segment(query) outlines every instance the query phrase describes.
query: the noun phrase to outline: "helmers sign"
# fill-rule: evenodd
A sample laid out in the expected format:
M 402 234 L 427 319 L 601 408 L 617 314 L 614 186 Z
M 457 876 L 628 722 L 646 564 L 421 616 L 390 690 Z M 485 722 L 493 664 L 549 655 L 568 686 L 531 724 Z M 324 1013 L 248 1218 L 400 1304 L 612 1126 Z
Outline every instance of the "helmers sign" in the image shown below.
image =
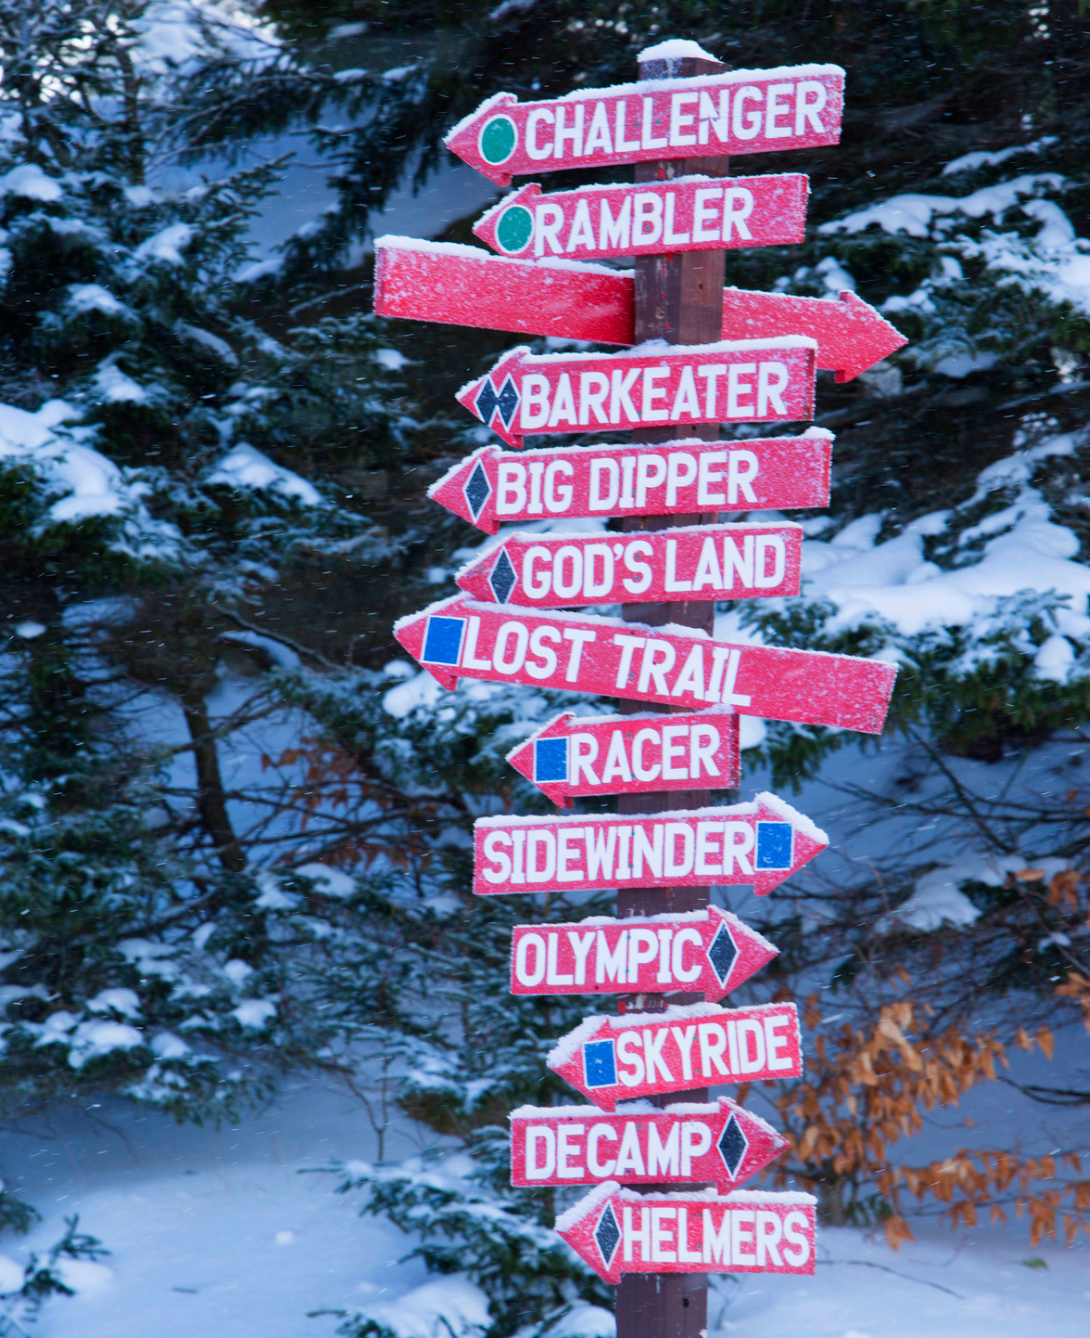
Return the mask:
M 772 960 L 779 952 L 770 942 L 731 913 L 711 906 L 702 910 L 644 917 L 593 917 L 577 923 L 545 923 L 514 926 L 512 937 L 511 962 L 511 993 L 517 995 L 666 993 L 679 990 L 702 991 L 707 1002 L 717 1002 Z
M 809 1274 L 814 1273 L 815 1198 L 801 1193 L 761 1193 L 739 1190 L 722 1197 L 709 1190 L 646 1195 L 609 1181 L 596 1188 L 556 1220 L 556 1230 L 604 1281 L 617 1284 L 623 1273 L 745 1272 Z
M 562 169 L 693 157 L 714 154 L 733 156 L 837 144 L 843 103 L 844 71 L 836 65 L 804 65 L 763 70 L 738 71 L 696 78 L 664 79 L 580 91 L 555 99 L 521 104 L 513 93 L 497 93 L 457 124 L 444 139 L 445 146 L 482 174 L 504 186 L 515 176 Z
M 822 507 L 828 504 L 832 434 L 822 429 L 810 429 L 801 436 L 751 440 L 741 444 L 690 439 L 655 445 L 614 445 L 530 450 L 514 454 L 493 446 L 481 447 L 430 486 L 427 496 L 486 532 L 496 533 L 501 523 L 544 519 L 685 514 L 702 512 Z

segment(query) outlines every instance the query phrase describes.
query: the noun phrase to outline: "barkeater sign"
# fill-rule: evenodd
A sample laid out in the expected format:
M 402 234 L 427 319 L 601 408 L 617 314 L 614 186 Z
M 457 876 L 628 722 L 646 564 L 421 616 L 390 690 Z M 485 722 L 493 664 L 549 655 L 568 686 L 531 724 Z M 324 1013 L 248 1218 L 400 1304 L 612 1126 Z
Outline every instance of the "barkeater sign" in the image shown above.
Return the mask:
M 798 1077 L 802 1072 L 801 1042 L 796 1005 L 792 1003 L 771 1003 L 736 1009 L 722 1009 L 710 1004 L 668 1007 L 662 1013 L 590 1016 L 558 1042 L 547 1058 L 547 1066 L 601 1109 L 611 1113 L 619 1100 L 721 1084 Z
M 823 507 L 828 505 L 832 433 L 812 427 L 801 435 L 747 440 L 744 444 L 687 439 L 668 443 L 553 448 L 511 453 L 494 446 L 483 446 L 457 464 L 428 488 L 428 497 L 485 532 L 495 534 L 503 523 L 542 519 L 688 514 L 703 512 Z
M 511 533 L 498 546 L 474 559 L 456 573 L 457 584 L 475 599 L 532 608 L 551 608 L 639 601 L 671 601 L 683 598 L 710 600 L 797 595 L 799 587 L 803 529 L 794 523 L 680 527 L 640 534 Z
M 756 895 L 763 896 L 798 871 L 828 845 L 827 835 L 780 798 L 763 792 L 752 802 L 650 815 L 580 815 L 573 817 L 518 818 L 505 815 L 477 819 L 474 824 L 474 894 L 483 895 L 638 887 L 752 885 Z
M 502 186 L 515 176 L 568 169 L 702 156 L 776 152 L 839 143 L 845 72 L 838 66 L 817 64 L 737 71 L 694 78 L 669 78 L 574 92 L 557 99 L 520 103 L 514 93 L 498 92 L 460 122 L 444 137 L 444 145 L 469 165 Z
M 723 1095 L 716 1102 L 675 1104 L 660 1108 L 645 1100 L 629 1102 L 609 1116 L 592 1106 L 534 1108 L 526 1105 L 511 1113 L 511 1183 L 517 1187 L 592 1185 L 611 1180 L 624 1184 L 713 1183 L 721 1194 L 729 1192 L 769 1165 L 790 1143 L 769 1124 Z
M 374 308 L 378 315 L 622 345 L 635 343 L 635 291 L 631 272 L 555 257 L 534 262 L 489 255 L 476 247 L 387 236 L 377 239 Z M 908 342 L 872 307 L 847 290 L 840 292 L 836 301 L 726 287 L 721 330 L 722 340 L 803 336 L 817 340 L 817 367 L 835 371 L 837 382 L 850 380 Z
M 538 183 L 529 183 L 488 210 L 473 228 L 474 234 L 502 255 L 516 257 L 568 256 L 587 259 L 673 252 L 801 243 L 804 238 L 809 179 L 800 173 L 752 177 L 714 178 L 697 175 L 635 185 L 590 186 L 544 196 Z
M 647 713 L 583 717 L 563 712 L 509 753 L 505 759 L 560 807 L 571 807 L 573 796 L 624 793 L 650 793 L 680 790 L 736 788 L 739 782 L 739 718 L 724 707 L 696 713 L 656 715 Z
M 556 1220 L 556 1231 L 605 1282 L 618 1284 L 623 1273 L 669 1273 L 692 1272 L 813 1274 L 815 1264 L 815 1198 L 801 1193 L 767 1193 L 738 1190 L 721 1198 L 712 1191 L 642 1194 L 611 1181 L 594 1189 Z
M 778 955 L 778 948 L 731 913 L 711 905 L 706 909 L 644 917 L 592 917 L 578 923 L 546 923 L 515 926 L 512 933 L 511 993 L 516 995 L 665 993 L 682 990 L 703 992 L 707 1002 L 718 1002 Z
M 455 395 L 459 402 L 511 445 L 519 446 L 524 436 L 561 432 L 599 432 L 665 425 L 684 427 L 713 422 L 796 422 L 813 417 L 816 342 L 803 336 L 785 336 L 770 340 L 756 339 L 679 347 L 656 341 L 613 355 L 566 353 L 535 355 L 523 346 L 510 351 L 484 376 L 466 384 Z
M 896 674 L 894 664 L 843 655 L 714 641 L 695 630 L 671 624 L 659 628 L 586 614 L 542 613 L 478 602 L 459 594 L 399 620 L 393 628 L 398 642 L 444 686 L 453 689 L 459 677 L 564 689 L 690 708 L 722 703 L 761 717 L 881 733 Z

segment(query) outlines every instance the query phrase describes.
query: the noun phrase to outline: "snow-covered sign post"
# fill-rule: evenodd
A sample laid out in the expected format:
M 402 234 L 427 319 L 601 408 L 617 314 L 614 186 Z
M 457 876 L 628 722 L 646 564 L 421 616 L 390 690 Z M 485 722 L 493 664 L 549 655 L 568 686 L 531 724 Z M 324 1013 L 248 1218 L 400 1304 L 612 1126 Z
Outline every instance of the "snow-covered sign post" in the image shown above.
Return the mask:
M 710 792 L 738 784 L 738 713 L 880 733 L 896 671 L 882 662 L 714 639 L 714 600 L 797 593 L 802 533 L 790 522 L 719 523 L 721 513 L 827 505 L 832 437 L 821 430 L 720 443 L 720 423 L 796 424 L 811 416 L 816 368 L 848 380 L 905 342 L 874 310 L 847 292 L 831 302 L 723 288 L 726 250 L 801 240 L 809 181 L 796 174 L 730 178 L 728 156 L 837 143 L 844 72 L 826 65 L 729 72 L 690 41 L 667 41 L 642 53 L 638 83 L 522 105 L 510 93 L 494 96 L 447 135 L 447 147 L 502 185 L 523 174 L 633 162 L 634 185 L 591 185 L 550 195 L 529 182 L 488 211 L 474 230 L 497 253 L 390 237 L 377 241 L 376 312 L 626 346 L 628 352 L 536 354 L 516 347 L 458 394 L 460 402 L 514 448 L 532 433 L 632 433 L 632 442 L 523 451 L 484 446 L 431 486 L 432 498 L 491 535 L 507 522 L 599 516 L 620 527 L 600 534 L 511 532 L 457 575 L 464 592 L 397 623 L 397 640 L 448 689 L 465 677 L 619 697 L 620 715 L 558 717 L 509 754 L 509 761 L 562 808 L 591 795 L 618 794 L 618 814 L 484 818 L 476 823 L 474 889 L 478 896 L 617 888 L 618 916 L 514 928 L 511 964 L 512 993 L 619 995 L 619 1014 L 593 1014 L 555 1045 L 547 1065 L 592 1105 L 521 1109 L 511 1114 L 513 1184 L 592 1187 L 556 1221 L 557 1232 L 602 1278 L 617 1285 L 617 1338 L 696 1338 L 706 1330 L 707 1272 L 812 1273 L 814 1265 L 814 1199 L 738 1188 L 787 1146 L 780 1134 L 725 1096 L 709 1103 L 709 1086 L 797 1076 L 803 1069 L 797 1010 L 790 1002 L 731 1008 L 719 1002 L 776 956 L 776 948 L 735 916 L 708 903 L 710 887 L 743 884 L 765 896 L 823 850 L 828 839 L 810 820 L 774 795 L 713 807 Z M 620 602 L 622 618 L 557 611 Z M 632 272 L 582 262 L 632 256 Z

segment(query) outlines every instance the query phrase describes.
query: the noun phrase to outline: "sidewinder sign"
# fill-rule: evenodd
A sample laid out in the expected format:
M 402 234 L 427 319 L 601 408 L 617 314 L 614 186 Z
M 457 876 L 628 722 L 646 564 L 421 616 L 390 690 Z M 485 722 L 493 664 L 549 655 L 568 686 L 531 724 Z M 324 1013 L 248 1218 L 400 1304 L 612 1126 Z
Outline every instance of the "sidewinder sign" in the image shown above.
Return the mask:
M 845 72 L 836 65 L 802 65 L 758 70 L 743 70 L 697 78 L 669 78 L 575 92 L 557 99 L 520 103 L 514 93 L 498 92 L 460 122 L 444 137 L 444 145 L 469 165 L 503 186 L 515 176 L 566 169 L 713 155 L 763 153 L 836 144 L 839 140 Z
M 523 346 L 506 353 L 487 374 L 461 387 L 455 398 L 510 445 L 518 446 L 525 435 L 561 432 L 602 432 L 651 426 L 741 422 L 797 422 L 813 417 L 816 342 L 803 336 L 785 336 L 775 339 L 728 341 L 679 348 L 656 341 L 613 355 L 586 353 L 534 354 Z
M 430 486 L 427 496 L 485 532 L 496 534 L 501 523 L 540 519 L 687 514 L 702 512 L 823 507 L 829 503 L 832 433 L 812 427 L 801 435 L 746 440 L 745 444 L 685 439 L 668 443 L 549 448 L 512 453 L 495 446 L 483 446 L 457 464 Z
M 803 1193 L 768 1193 L 739 1190 L 722 1197 L 710 1190 L 643 1194 L 608 1181 L 590 1191 L 582 1200 L 556 1219 L 556 1230 L 600 1277 L 608 1283 L 618 1284 L 623 1273 L 670 1273 L 693 1272 L 813 1274 L 815 1265 L 815 1198 Z

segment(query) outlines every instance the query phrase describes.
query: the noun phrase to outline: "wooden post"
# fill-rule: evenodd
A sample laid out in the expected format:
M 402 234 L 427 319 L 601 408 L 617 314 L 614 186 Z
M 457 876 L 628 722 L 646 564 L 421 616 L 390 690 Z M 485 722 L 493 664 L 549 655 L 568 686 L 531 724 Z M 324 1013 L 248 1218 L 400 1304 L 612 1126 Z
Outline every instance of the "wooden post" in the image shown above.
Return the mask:
M 725 264 L 725 252 L 712 250 L 635 258 L 636 342 L 657 338 L 676 344 L 708 343 L 721 339 Z M 616 1298 L 617 1338 L 698 1338 L 707 1331 L 707 1274 L 629 1274 L 622 1275 Z M 709 904 L 706 888 L 647 888 L 619 892 L 618 915 L 625 916 L 696 910 Z M 686 601 L 624 604 L 621 615 L 628 620 L 658 626 L 671 622 L 712 632 L 714 603 Z M 664 180 L 693 173 L 719 177 L 729 175 L 728 157 L 702 158 L 636 164 L 635 181 Z M 619 796 L 619 813 L 646 813 L 705 806 L 712 800 L 709 790 Z M 690 77 L 721 72 L 727 67 L 709 58 L 687 57 L 639 63 L 639 78 Z M 660 529 L 713 522 L 716 515 L 632 518 L 624 522 L 625 531 Z M 628 1005 L 633 1011 L 660 1011 L 666 1007 L 663 995 L 642 995 L 631 998 Z M 652 1099 L 661 1105 L 682 1101 L 708 1101 L 706 1087 Z M 634 432 L 634 440 L 650 442 L 671 440 L 677 429 L 648 429 Z M 686 435 L 716 439 L 718 424 L 686 428 Z M 622 702 L 619 710 L 630 713 L 642 709 L 640 703 Z M 676 1002 L 698 1002 L 702 995 L 677 995 Z

